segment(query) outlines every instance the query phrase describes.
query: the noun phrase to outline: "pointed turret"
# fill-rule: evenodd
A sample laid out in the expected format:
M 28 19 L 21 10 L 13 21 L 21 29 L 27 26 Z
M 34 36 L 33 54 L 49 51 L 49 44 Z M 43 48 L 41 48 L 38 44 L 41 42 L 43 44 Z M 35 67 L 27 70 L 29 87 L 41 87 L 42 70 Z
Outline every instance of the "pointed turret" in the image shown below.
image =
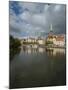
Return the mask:
M 50 28 L 49 36 L 52 36 L 53 34 L 53 27 L 51 23 Z
M 50 32 L 53 32 L 53 27 L 51 23 L 50 28 Z

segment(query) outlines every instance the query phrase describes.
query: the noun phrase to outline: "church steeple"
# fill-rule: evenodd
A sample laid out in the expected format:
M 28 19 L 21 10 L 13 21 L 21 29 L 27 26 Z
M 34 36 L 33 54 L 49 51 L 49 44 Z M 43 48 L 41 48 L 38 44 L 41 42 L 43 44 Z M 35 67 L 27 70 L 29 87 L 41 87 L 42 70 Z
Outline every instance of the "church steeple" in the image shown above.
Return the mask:
M 52 28 L 52 23 L 50 26 L 50 31 L 54 30 Z
M 49 36 L 52 36 L 53 34 L 53 27 L 51 23 L 50 25 L 50 29 Z
M 50 28 L 50 33 L 53 34 L 53 27 L 51 23 Z

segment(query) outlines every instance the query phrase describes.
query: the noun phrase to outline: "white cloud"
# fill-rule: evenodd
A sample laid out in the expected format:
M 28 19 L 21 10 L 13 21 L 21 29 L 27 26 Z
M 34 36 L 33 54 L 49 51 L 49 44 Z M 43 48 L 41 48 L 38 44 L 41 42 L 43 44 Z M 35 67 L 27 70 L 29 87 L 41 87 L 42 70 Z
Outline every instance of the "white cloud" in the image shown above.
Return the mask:
M 28 21 L 26 22 L 30 22 L 32 18 L 30 12 L 26 11 L 23 12 L 23 13 L 18 16 L 23 20 Z
M 24 10 L 27 9 L 31 12 L 36 11 L 37 7 L 36 9 L 37 4 L 36 3 L 26 2 L 27 3 L 23 2 L 24 3 L 20 2 L 19 3 L 19 4 Z
M 45 5 L 44 8 L 44 12 L 46 13 L 48 11 L 49 5 Z
M 55 5 L 54 10 L 55 12 L 60 11 L 62 6 L 60 5 Z
M 44 14 L 43 13 L 41 14 L 31 14 L 30 12 L 26 11 L 19 16 L 22 20 L 24 20 L 29 23 L 32 24 L 36 25 L 36 26 L 40 25 L 38 26 L 45 26 L 46 22 L 46 18 Z
M 46 24 L 46 19 L 44 14 L 34 14 L 32 17 L 32 23 L 36 25 L 43 26 Z

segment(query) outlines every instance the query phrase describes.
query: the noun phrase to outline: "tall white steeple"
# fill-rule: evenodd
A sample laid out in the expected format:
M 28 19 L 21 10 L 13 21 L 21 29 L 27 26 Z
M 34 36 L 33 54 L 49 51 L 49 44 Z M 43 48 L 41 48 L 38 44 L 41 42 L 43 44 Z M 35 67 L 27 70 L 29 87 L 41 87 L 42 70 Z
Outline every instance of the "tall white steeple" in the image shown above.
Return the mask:
M 50 25 L 50 30 L 49 35 L 53 35 L 53 27 L 51 23 Z
M 52 23 L 50 26 L 50 31 L 52 31 L 53 30 Z

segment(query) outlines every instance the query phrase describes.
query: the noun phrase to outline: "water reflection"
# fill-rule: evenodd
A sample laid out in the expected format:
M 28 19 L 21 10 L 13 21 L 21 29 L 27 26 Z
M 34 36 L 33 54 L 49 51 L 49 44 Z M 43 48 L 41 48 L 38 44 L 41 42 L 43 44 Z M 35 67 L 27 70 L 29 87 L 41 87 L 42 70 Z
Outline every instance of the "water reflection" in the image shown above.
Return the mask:
M 46 51 L 48 55 L 56 56 L 57 55 L 65 54 L 65 49 L 63 48 L 46 48 Z
M 38 53 L 44 53 L 45 51 L 48 55 L 57 56 L 55 55 L 65 54 L 65 49 L 63 48 L 46 48 L 39 46 L 35 46 L 37 45 L 33 46 L 35 45 L 31 46 L 24 46 L 20 47 L 23 49 L 21 49 L 21 53 L 27 53 L 28 54 L 35 53 L 33 54 Z
M 10 49 L 10 60 L 12 60 L 16 54 L 20 54 L 19 53 L 21 49 L 22 48 L 17 48 L 15 49 Z
M 21 53 L 16 54 L 11 62 L 10 67 L 10 84 L 11 88 L 18 88 L 16 87 L 20 88 L 27 87 L 46 86 L 53 85 L 51 86 L 61 85 L 65 85 L 66 83 L 66 68 L 65 49 L 61 48 L 45 48 L 41 46 L 36 46 L 36 45 L 31 46 L 25 45 L 27 46 L 22 46 L 20 52 Z

